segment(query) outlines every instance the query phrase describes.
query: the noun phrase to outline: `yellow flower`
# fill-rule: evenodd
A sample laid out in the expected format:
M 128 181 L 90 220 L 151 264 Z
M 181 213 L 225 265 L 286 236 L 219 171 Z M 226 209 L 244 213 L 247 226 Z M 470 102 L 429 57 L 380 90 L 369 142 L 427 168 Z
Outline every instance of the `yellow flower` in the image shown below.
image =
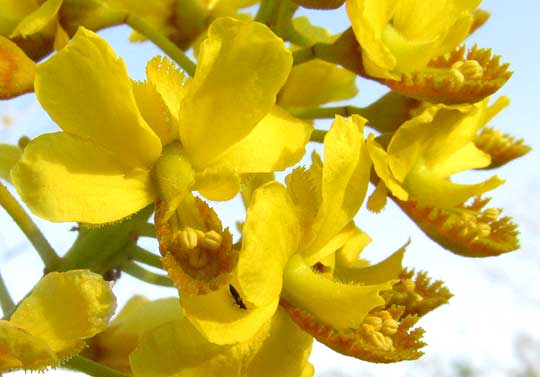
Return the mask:
M 85 270 L 73 270 L 64 273 L 50 272 L 37 284 L 30 295 L 24 299 L 8 321 L 0 320 L 0 372 L 13 369 L 40 370 L 57 365 L 65 359 L 77 354 L 86 346 L 84 339 L 88 339 L 104 329 L 115 308 L 115 299 L 108 283 L 103 280 L 101 276 Z
M 198 190 L 209 199 L 226 200 L 238 193 L 240 173 L 265 172 L 283 169 L 300 159 L 311 130 L 310 126 L 293 118 L 284 111 L 274 106 L 276 94 L 284 82 L 292 64 L 292 57 L 281 40 L 262 24 L 223 18 L 215 21 L 209 29 L 209 37 L 203 44 L 195 77 L 183 86 L 183 75 L 167 60 L 154 59 L 147 65 L 147 82 L 132 84 L 123 61 L 117 58 L 106 42 L 92 32 L 81 28 L 68 46 L 36 69 L 36 94 L 43 107 L 64 131 L 40 136 L 28 144 L 20 161 L 12 171 L 13 182 L 24 201 L 38 215 L 52 221 L 76 221 L 88 223 L 100 223 L 114 221 L 129 215 L 153 202 L 159 197 L 171 203 L 170 212 L 191 189 Z
M 189 322 L 183 315 L 177 298 L 170 298 L 151 301 L 137 295 L 130 300 L 106 330 L 92 339 L 86 356 L 125 373 L 132 373 L 135 377 L 202 376 L 218 375 L 223 376 L 285 376 L 298 377 L 306 365 L 312 342 L 311 337 L 304 333 L 281 311 L 252 338 L 245 342 L 231 346 L 218 346 L 207 341 Z
M 250 340 L 276 312 L 281 301 L 310 312 L 325 324 L 338 329 L 359 328 L 368 312 L 386 303 L 378 292 L 389 289 L 401 269 L 387 263 L 380 269 L 377 278 L 367 283 L 361 280 L 350 284 L 332 279 L 333 260 L 335 251 L 343 247 L 348 240 L 355 235 L 351 223 L 359 208 L 366 193 L 371 165 L 362 133 L 365 120 L 354 116 L 351 120 L 337 118 L 325 139 L 324 151 L 325 161 L 324 166 L 317 157 L 309 171 L 297 170 L 287 179 L 289 191 L 277 182 L 267 183 L 255 191 L 243 227 L 243 238 L 238 262 L 229 285 L 208 294 L 194 296 L 180 292 L 181 304 L 188 319 L 210 342 L 221 345 L 240 343 Z
M 422 70 L 430 60 L 455 49 L 467 36 L 473 22 L 473 12 L 482 0 L 467 0 L 463 1 L 453 0 L 419 1 L 413 0 L 347 0 L 347 11 L 356 37 L 361 46 L 364 67 L 367 73 L 374 77 L 396 79 L 400 78 L 397 74 Z
M 32 59 L 37 60 L 48 54 L 53 48 L 58 49 L 62 48 L 67 42 L 69 38 L 64 30 L 58 22 L 58 14 L 64 0 L 48 0 L 44 1 L 30 0 L 9 0 L 2 3 L 2 13 L 0 16 L 0 34 L 16 42 Z
M 368 149 L 374 164 L 375 170 L 381 181 L 395 197 L 401 200 L 417 200 L 423 204 L 441 208 L 452 208 L 464 203 L 470 198 L 500 186 L 504 182 L 496 176 L 477 184 L 460 184 L 452 182 L 448 177 L 462 171 L 490 166 L 491 159 L 489 155 L 479 149 L 474 143 L 477 133 L 507 102 L 503 99 L 488 107 L 489 98 L 473 105 L 448 106 L 442 105 L 428 105 L 412 118 L 401 125 L 391 138 L 386 151 L 377 143 L 371 135 L 368 141 Z

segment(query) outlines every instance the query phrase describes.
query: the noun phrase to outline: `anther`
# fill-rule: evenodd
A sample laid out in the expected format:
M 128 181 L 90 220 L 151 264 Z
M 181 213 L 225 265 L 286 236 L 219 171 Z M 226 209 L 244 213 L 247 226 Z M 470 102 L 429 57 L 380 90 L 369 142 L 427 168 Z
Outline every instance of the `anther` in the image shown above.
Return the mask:
M 198 242 L 198 239 L 196 231 L 193 228 L 187 227 L 182 230 L 178 232 L 178 238 L 182 246 L 188 250 L 193 249 L 197 246 Z
M 397 333 L 398 327 L 399 326 L 398 322 L 393 319 L 386 319 L 383 323 L 381 332 L 385 335 L 392 335 L 396 333 Z
M 488 237 L 491 233 L 491 227 L 488 223 L 479 222 L 476 228 L 477 232 L 477 236 L 481 238 Z
M 217 232 L 213 230 L 206 232 L 200 242 L 203 247 L 207 249 L 214 250 L 218 249 L 221 245 L 223 239 L 222 235 Z
M 401 283 L 405 291 L 411 293 L 415 291 L 416 286 L 415 282 L 411 279 L 405 279 Z
M 489 208 L 482 212 L 481 217 L 483 221 L 490 222 L 497 221 L 499 217 L 501 211 L 495 208 Z
M 383 325 L 383 320 L 380 318 L 376 316 L 366 316 L 363 322 L 364 324 L 372 326 L 374 329 L 375 330 L 380 330 Z
M 484 73 L 484 69 L 477 60 L 466 60 L 464 61 L 459 61 L 455 63 L 451 66 L 451 70 L 460 72 L 464 78 L 472 80 L 478 80 L 482 78 Z

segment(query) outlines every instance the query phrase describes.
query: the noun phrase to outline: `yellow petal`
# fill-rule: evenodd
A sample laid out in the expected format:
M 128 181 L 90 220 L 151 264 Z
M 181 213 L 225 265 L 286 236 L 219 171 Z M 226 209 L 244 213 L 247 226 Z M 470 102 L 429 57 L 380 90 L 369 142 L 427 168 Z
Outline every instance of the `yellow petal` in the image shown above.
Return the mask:
M 27 15 L 33 12 L 37 7 L 37 3 L 33 0 L 25 0 L 19 1 L 10 0 L 6 1 L 2 1 L 1 7 L 3 12 L 0 15 L 0 35 L 8 36 L 14 29 L 19 22 Z
M 1 35 L 0 36 L 0 99 L 8 99 L 34 90 L 35 64 L 17 45 Z
M 61 132 L 39 136 L 27 145 L 21 159 L 11 171 L 13 182 L 20 196 L 34 213 L 51 221 L 75 221 L 89 223 L 101 223 L 114 221 L 129 215 L 151 203 L 156 197 L 149 173 L 143 170 L 127 170 L 120 166 L 116 158 L 103 149 L 88 141 L 77 138 L 66 133 Z
M 183 318 L 175 321 L 168 322 L 148 333 L 142 337 L 137 348 L 130 356 L 131 369 L 135 377 L 191 377 L 214 376 L 234 377 L 238 376 L 241 365 L 227 350 L 231 347 L 221 347 L 207 341 L 187 319 Z
M 62 26 L 58 23 L 56 26 L 56 31 L 53 46 L 56 51 L 60 50 L 66 46 L 69 42 L 69 36 Z
M 336 65 L 320 60 L 313 60 L 293 67 L 287 81 L 279 94 L 279 104 L 284 107 L 297 106 L 316 106 L 331 102 L 344 100 L 354 97 L 358 92 L 355 83 L 355 74 Z
M 384 183 L 387 189 L 389 189 L 393 195 L 402 200 L 408 200 L 408 194 L 401 184 L 394 176 L 390 170 L 388 162 L 388 153 L 376 142 L 373 134 L 369 134 L 367 142 L 367 149 L 373 164 L 374 169 L 377 175 Z
M 204 295 L 195 296 L 185 295 L 181 295 L 180 300 L 186 316 L 190 321 L 210 342 L 221 345 L 247 341 L 257 333 L 261 328 L 273 315 L 278 305 L 279 297 L 268 305 L 252 309 L 243 308 L 239 306 L 240 301 L 236 302 L 239 298 L 232 295 L 233 290 L 229 286 L 225 286 L 214 292 Z
M 45 341 L 50 348 L 60 359 L 77 353 L 85 346 L 83 339 L 91 337 L 103 330 L 106 326 L 115 309 L 115 299 L 109 284 L 99 275 L 85 270 L 72 270 L 64 273 L 53 272 L 48 274 L 38 282 L 30 295 L 24 299 L 10 319 L 12 324 Z
M 56 356 L 51 350 L 45 341 L 39 338 L 33 336 L 26 331 L 18 327 L 7 321 L 0 320 L 0 372 L 12 369 L 41 370 L 48 366 L 56 364 L 58 361 Z
M 384 283 L 398 277 L 402 270 L 402 259 L 406 249 L 407 243 L 383 261 L 373 265 L 364 267 L 354 267 L 341 264 L 338 259 L 335 268 L 335 277 L 341 281 L 370 285 Z
M 305 253 L 309 263 L 315 263 L 308 257 L 315 253 L 353 219 L 362 203 L 368 187 L 371 162 L 367 151 L 363 133 L 363 127 L 366 120 L 358 116 L 354 116 L 347 120 L 338 116 L 325 138 L 324 147 L 324 159 L 322 183 L 322 203 L 313 225 L 312 234 L 312 239 Z
M 306 366 L 308 357 L 310 353 L 313 339 L 310 335 L 303 331 L 292 321 L 284 310 L 279 308 L 272 319 L 270 331 L 267 337 L 251 362 L 244 375 L 248 377 L 254 376 L 261 377 L 299 377 Z
M 180 102 L 183 92 L 184 75 L 174 65 L 168 58 L 157 56 L 148 62 L 146 69 L 147 81 L 143 82 L 135 82 L 133 87 L 137 105 L 148 124 L 160 138 L 162 145 L 166 145 L 179 138 L 178 129 L 178 122 Z
M 249 308 L 249 304 L 259 307 L 269 304 L 279 298 L 281 292 L 283 271 L 291 255 L 297 251 L 300 238 L 300 230 L 294 205 L 290 199 L 285 188 L 277 182 L 271 182 L 256 190 L 250 206 L 248 209 L 246 221 L 243 227 L 243 235 L 242 246 L 237 267 L 238 290 L 242 298 Z
M 284 83 L 292 64 L 292 57 L 281 39 L 277 37 L 264 25 L 254 22 L 242 22 L 227 18 L 220 18 L 213 22 L 208 31 L 208 38 L 202 45 L 195 77 L 187 86 L 180 117 L 180 134 L 182 143 L 197 169 L 204 167 L 231 146 L 246 136 L 271 109 L 275 102 L 277 92 Z
M 385 304 L 385 300 L 379 295 L 379 291 L 391 289 L 393 281 L 388 281 L 380 284 L 372 285 L 347 284 L 335 281 L 313 271 L 311 267 L 307 265 L 300 255 L 294 255 L 289 261 L 284 274 L 283 298 L 292 304 L 304 308 L 312 313 L 323 322 L 337 328 L 357 328 L 371 309 Z
M 21 149 L 16 146 L 5 144 L 0 144 L 0 177 L 6 181 L 11 182 L 10 172 L 12 168 L 18 161 L 22 153 Z
M 404 183 L 404 187 L 411 193 L 411 199 L 416 199 L 421 201 L 423 205 L 434 206 L 440 208 L 451 208 L 465 203 L 469 198 L 477 196 L 494 189 L 505 182 L 496 175 L 478 184 L 460 184 L 454 183 L 449 180 L 435 176 L 423 166 L 417 165 L 410 173 Z
M 201 172 L 197 173 L 195 177 L 196 181 L 193 190 L 199 191 L 204 197 L 210 200 L 223 201 L 232 199 L 240 190 L 240 177 L 235 167 L 225 163 L 218 165 L 210 166 Z
M 132 86 L 124 62 L 117 57 L 107 42 L 93 32 L 80 28 L 71 43 L 48 60 L 38 66 L 35 86 L 38 99 L 54 121 L 65 131 L 93 141 L 114 154 L 118 161 L 128 167 L 149 167 L 161 154 L 161 142 L 139 113 L 132 90 Z
M 137 348 L 130 357 L 132 370 L 135 377 L 193 377 L 214 376 L 233 377 L 246 376 L 245 371 L 249 362 L 253 355 L 260 347 L 261 343 L 268 333 L 268 324 L 255 336 L 245 343 L 229 346 L 221 346 L 208 342 L 187 319 L 183 318 L 166 323 L 143 336 Z
M 181 318 L 182 312 L 177 298 L 162 299 L 151 301 L 141 296 L 135 296 L 130 299 L 111 323 L 109 327 L 104 331 L 92 338 L 88 352 L 86 352 L 86 356 L 94 360 L 104 364 L 112 368 L 126 373 L 130 373 L 129 356 L 136 347 L 141 336 L 147 332 L 168 322 Z
M 10 36 L 10 38 L 23 37 L 23 38 L 41 31 L 48 26 L 50 22 L 54 20 L 59 11 L 62 4 L 63 0 L 46 0 L 40 7 L 25 17 L 17 26 Z
M 395 2 L 387 0 L 382 1 L 348 0 L 346 3 L 346 9 L 355 35 L 359 43 L 362 47 L 362 59 L 365 67 L 368 74 L 375 77 L 385 77 L 392 78 L 391 70 L 396 66 L 396 59 L 384 45 L 381 40 L 382 33 L 391 17 L 394 10 Z
M 312 129 L 312 125 L 293 117 L 287 112 L 276 106 L 267 114 L 248 135 L 221 155 L 219 161 L 235 167 L 239 173 L 271 172 L 283 170 L 299 161 L 305 153 L 305 146 L 309 139 Z

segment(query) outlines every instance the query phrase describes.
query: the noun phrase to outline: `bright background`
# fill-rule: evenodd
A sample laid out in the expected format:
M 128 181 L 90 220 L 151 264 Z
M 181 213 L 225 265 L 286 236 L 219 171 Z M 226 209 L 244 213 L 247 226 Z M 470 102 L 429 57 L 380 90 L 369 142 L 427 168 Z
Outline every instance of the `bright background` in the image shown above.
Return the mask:
M 424 340 L 429 344 L 423 349 L 426 355 L 419 361 L 384 365 L 372 364 L 340 355 L 319 344 L 315 344 L 311 359 L 319 376 L 375 376 L 382 377 L 439 376 L 540 376 L 540 241 L 539 158 L 540 132 L 537 125 L 540 114 L 539 80 L 540 0 L 505 1 L 485 0 L 482 7 L 492 13 L 491 20 L 470 38 L 466 45 L 477 43 L 483 47 L 490 47 L 506 61 L 511 62 L 514 75 L 498 94 L 511 96 L 512 104 L 494 119 L 490 125 L 525 140 L 534 150 L 528 155 L 497 170 L 496 174 L 507 180 L 506 184 L 494 191 L 491 206 L 504 208 L 504 214 L 512 216 L 521 228 L 521 251 L 490 259 L 468 259 L 451 254 L 428 239 L 409 219 L 390 203 L 382 215 L 373 215 L 363 209 L 357 218 L 357 224 L 371 235 L 373 241 L 364 254 L 375 262 L 381 260 L 411 237 L 412 241 L 405 258 L 405 264 L 418 270 L 427 270 L 433 278 L 444 280 L 454 295 L 450 303 L 423 318 L 419 324 L 427 331 Z M 15 300 L 19 300 L 30 290 L 41 275 L 42 264 L 26 239 L 4 211 L 0 211 L 0 270 Z M 23 135 L 34 137 L 42 133 L 57 129 L 32 94 L 14 100 L 0 102 L 0 142 L 15 143 Z M 150 44 L 127 44 L 129 28 L 119 27 L 100 32 L 126 61 L 132 78 L 143 80 L 145 63 L 160 51 Z M 114 287 L 120 306 L 135 292 L 153 298 L 175 295 L 175 290 L 150 286 L 125 275 Z M 38 224 L 58 252 L 67 251 L 76 234 L 70 231 L 73 224 L 51 224 L 36 218 Z M 325 25 L 334 32 L 342 31 L 349 23 L 344 11 L 340 9 L 332 12 L 309 12 L 314 23 Z M 381 85 L 358 79 L 359 96 L 348 104 L 366 105 L 387 91 Z M 238 200 L 231 205 L 219 205 L 217 209 L 225 224 L 234 229 L 234 222 L 244 216 Z M 467 175 L 462 179 L 480 181 L 494 172 L 481 172 Z M 56 370 L 48 373 L 54 376 L 67 376 L 75 373 Z M 536 374 L 523 374 L 527 365 L 536 370 Z M 8 375 L 22 377 L 23 371 Z M 147 246 L 155 248 L 156 244 L 149 241 Z

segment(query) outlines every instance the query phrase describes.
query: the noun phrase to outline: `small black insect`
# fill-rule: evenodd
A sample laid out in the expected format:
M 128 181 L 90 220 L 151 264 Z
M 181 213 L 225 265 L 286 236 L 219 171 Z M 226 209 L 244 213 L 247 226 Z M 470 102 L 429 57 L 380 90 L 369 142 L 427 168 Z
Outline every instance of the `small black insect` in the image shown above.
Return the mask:
M 241 309 L 246 310 L 247 310 L 247 308 L 243 302 L 237 290 L 231 285 L 229 285 L 229 289 L 232 296 L 235 302 Z

